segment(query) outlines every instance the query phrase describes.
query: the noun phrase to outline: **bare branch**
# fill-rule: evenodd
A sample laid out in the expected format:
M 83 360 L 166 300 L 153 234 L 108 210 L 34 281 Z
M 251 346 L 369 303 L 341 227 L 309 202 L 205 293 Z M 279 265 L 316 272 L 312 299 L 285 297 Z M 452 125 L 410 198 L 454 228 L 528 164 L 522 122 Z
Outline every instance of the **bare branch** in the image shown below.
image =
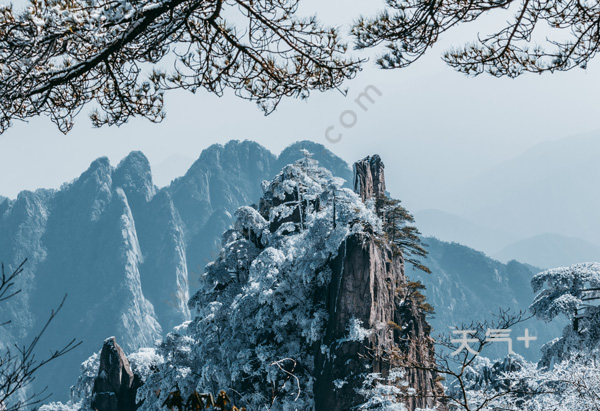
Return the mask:
M 63 346 L 46 357 L 40 360 L 35 357 L 35 350 L 41 338 L 64 305 L 67 296 L 65 295 L 57 307 L 51 310 L 49 317 L 40 330 L 32 339 L 30 343 L 25 345 L 15 345 L 13 350 L 8 346 L 0 355 L 0 403 L 4 406 L 3 410 L 14 410 L 29 409 L 45 401 L 51 395 L 46 393 L 46 387 L 39 392 L 29 393 L 24 396 L 26 390 L 34 380 L 36 372 L 41 368 L 78 347 L 82 343 L 72 339 Z M 21 290 L 13 291 L 16 278 L 23 273 L 23 268 L 27 260 L 25 260 L 9 275 L 5 274 L 4 264 L 2 267 L 2 277 L 0 283 L 0 301 L 5 301 L 17 295 Z

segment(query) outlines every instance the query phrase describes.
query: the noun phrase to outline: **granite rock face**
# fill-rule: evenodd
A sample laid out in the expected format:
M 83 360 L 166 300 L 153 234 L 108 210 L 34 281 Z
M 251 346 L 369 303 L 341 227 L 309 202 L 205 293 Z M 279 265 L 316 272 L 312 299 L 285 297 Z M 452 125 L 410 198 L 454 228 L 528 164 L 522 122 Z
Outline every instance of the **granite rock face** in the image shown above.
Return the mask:
M 346 163 L 319 145 L 311 142 L 299 142 L 289 147 L 278 157 L 257 143 L 233 141 L 225 145 L 215 145 L 206 149 L 186 174 L 162 189 L 154 185 L 149 160 L 140 152 L 132 152 L 115 167 L 105 158 L 98 159 L 79 177 L 56 190 L 22 191 L 15 200 L 0 197 L 0 260 L 10 269 L 29 259 L 16 287 L 23 290 L 9 305 L 0 306 L 1 317 L 12 321 L 0 329 L 0 347 L 29 343 L 46 321 L 49 311 L 68 293 L 65 306 L 38 346 L 41 353 L 56 349 L 72 337 L 83 341 L 82 345 L 60 361 L 41 369 L 30 389 L 37 392 L 47 386 L 53 400 L 65 400 L 82 363 L 107 336 L 114 335 L 127 353 L 152 344 L 167 331 L 191 318 L 188 307 L 189 291 L 198 289 L 198 279 L 203 268 L 219 250 L 221 233 L 232 223 L 232 215 L 238 207 L 256 202 L 260 197 L 260 182 L 278 173 L 282 165 L 300 158 L 302 147 L 309 150 L 339 176 L 350 180 L 351 172 Z
M 142 404 L 136 404 L 136 396 L 137 390 L 141 385 L 141 381 L 139 377 L 132 372 L 128 359 L 114 337 L 110 337 L 105 341 L 100 354 L 100 364 L 98 374 L 94 382 L 92 402 L 91 406 L 94 411 L 128 411 L 135 410 Z
M 359 193 L 363 201 L 373 198 L 375 199 L 382 198 L 385 194 L 385 188 L 384 165 L 379 155 L 373 155 L 362 160 L 354 164 L 354 188 L 357 193 Z
M 424 313 L 417 303 L 409 299 L 403 257 L 392 251 L 387 242 L 366 230 L 348 237 L 341 246 L 336 258 L 331 261 L 332 279 L 327 291 L 328 324 L 324 340 L 316 355 L 315 405 L 317 410 L 349 410 L 364 402 L 364 397 L 358 392 L 363 388 L 366 374 L 378 373 L 384 378 L 396 367 L 392 353 L 399 352 L 407 357 L 409 361 L 430 366 L 434 361 L 434 350 L 433 341 L 429 334 L 431 330 Z M 365 159 L 355 164 L 355 188 L 364 201 L 381 198 L 385 193 L 384 167 L 378 155 Z M 405 405 L 410 409 L 430 407 L 445 408 L 434 399 L 443 394 L 442 387 L 432 372 L 410 369 L 405 371 L 404 380 L 420 394 L 407 400 Z M 349 332 L 363 334 L 362 342 L 345 338 Z M 348 330 L 349 323 L 355 330 Z

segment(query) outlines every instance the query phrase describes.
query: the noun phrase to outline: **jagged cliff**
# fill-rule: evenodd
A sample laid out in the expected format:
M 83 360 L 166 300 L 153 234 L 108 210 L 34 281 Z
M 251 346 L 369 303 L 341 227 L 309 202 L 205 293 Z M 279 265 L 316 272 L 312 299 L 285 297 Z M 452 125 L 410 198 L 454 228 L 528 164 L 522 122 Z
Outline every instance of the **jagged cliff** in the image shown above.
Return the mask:
M 94 381 L 92 390 L 91 409 L 95 411 L 133 411 L 139 408 L 142 404 L 136 402 L 137 389 L 141 386 L 142 383 L 138 375 L 133 372 L 126 356 L 122 349 L 117 343 L 115 338 L 112 337 L 105 340 L 100 354 L 98 370 L 98 374 Z
M 65 293 L 69 293 L 67 304 L 40 346 L 41 354 L 57 347 L 68 337 L 74 336 L 84 340 L 84 345 L 38 376 L 39 388 L 48 385 L 54 399 L 66 396 L 79 371 L 79 364 L 100 347 L 104 337 L 114 334 L 127 353 L 160 337 L 159 323 L 164 333 L 190 317 L 186 281 L 191 290 L 198 290 L 201 268 L 216 257 L 222 245 L 221 234 L 236 221 L 235 210 L 242 205 L 257 203 L 262 194 L 260 180 L 273 178 L 284 166 L 301 158 L 300 148 L 310 149 L 319 164 L 345 180 L 341 185 L 347 187 L 353 176 L 347 164 L 320 145 L 308 142 L 298 143 L 286 149 L 277 157 L 256 143 L 233 141 L 223 146 L 217 145 L 209 147 L 186 174 L 160 190 L 153 185 L 148 160 L 136 151 L 114 168 L 104 159 L 96 160 L 82 176 L 58 190 L 41 190 L 21 193 L 16 199 L 0 199 L 0 260 L 11 266 L 29 257 L 21 286 L 24 291 L 8 306 L 0 306 L 3 319 L 11 319 L 13 323 L 0 328 L 0 345 L 26 340 Z M 528 284 L 533 269 L 514 262 L 507 265 L 500 264 L 475 251 L 458 245 L 429 240 L 431 253 L 425 263 L 436 273 L 422 278 L 429 301 L 438 310 L 433 327 L 439 332 L 447 332 L 447 326 L 486 316 L 500 305 L 526 308 L 532 299 Z M 365 173 L 358 173 L 360 193 L 384 193 L 386 180 L 377 170 L 381 162 L 363 163 Z M 540 324 L 529 328 L 539 330 L 539 345 L 553 336 L 549 326 Z M 331 253 L 330 271 L 335 271 L 341 251 L 340 242 Z M 89 377 L 97 374 L 97 366 L 86 360 L 84 373 Z M 357 237 L 344 243 L 356 242 L 356 249 L 380 246 L 375 243 L 367 246 Z M 142 323 L 127 320 L 139 309 Z M 385 258 L 385 247 L 380 247 L 378 259 Z M 367 181 L 367 175 L 380 175 L 373 181 Z M 346 208 L 338 202 L 338 215 Z M 409 271 L 409 277 L 420 275 Z
M 336 257 L 330 263 L 332 274 L 331 282 L 327 288 L 326 303 L 328 314 L 327 326 L 322 344 L 327 348 L 317 351 L 316 362 L 315 404 L 317 409 L 328 410 L 348 410 L 362 402 L 360 391 L 364 384 L 364 372 L 379 373 L 384 380 L 396 366 L 392 354 L 399 351 L 413 362 L 428 366 L 434 362 L 433 341 L 429 335 L 430 327 L 421 308 L 409 299 L 402 255 L 394 252 L 387 242 L 371 230 L 350 234 L 341 245 Z M 355 190 L 364 202 L 372 201 L 376 204 L 385 194 L 384 168 L 379 156 L 372 156 L 355 163 Z M 412 369 L 404 371 L 408 386 L 416 390 L 417 396 L 407 396 L 406 404 L 409 409 L 439 406 L 434 398 L 442 393 L 442 388 L 430 372 Z M 368 331 L 364 341 L 343 341 L 350 321 L 358 321 Z
M 263 195 L 257 207 L 241 207 L 236 213 L 234 227 L 223 234 L 223 247 L 218 258 L 207 266 L 199 291 L 189 300 L 194 319 L 174 329 L 151 355 L 132 355 L 132 369 L 138 369 L 145 382 L 137 393 L 141 409 L 158 409 L 173 388 L 185 399 L 194 392 L 216 392 L 221 389 L 228 391 L 234 403 L 253 409 L 311 409 L 333 411 L 357 408 L 381 410 L 439 406 L 434 397 L 442 392 L 432 373 L 400 369 L 393 356 L 400 353 L 425 366 L 433 362 L 433 346 L 427 322 L 420 306 L 409 299 L 402 255 L 387 243 L 375 204 L 385 191 L 383 167 L 378 157 L 368 158 L 357 164 L 358 193 L 343 187 L 343 180 L 334 177 L 306 154 L 305 158 L 284 168 L 273 181 L 263 183 Z M 105 375 L 119 370 L 101 370 L 94 386 L 104 385 Z M 361 175 L 364 165 L 371 165 L 369 174 Z M 116 369 L 123 369 L 121 362 L 114 361 Z
M 19 286 L 23 291 L 7 304 L 0 306 L 1 319 L 13 321 L 0 329 L 0 347 L 29 341 L 39 329 L 50 312 L 67 292 L 68 296 L 65 306 L 38 346 L 41 355 L 55 349 L 74 336 L 84 342 L 76 351 L 40 371 L 32 388 L 40 391 L 47 385 L 54 399 L 65 398 L 79 371 L 79 365 L 93 352 L 99 349 L 98 342 L 113 334 L 128 352 L 150 345 L 173 327 L 190 318 L 188 306 L 189 291 L 198 289 L 198 278 L 203 266 L 220 250 L 220 235 L 232 222 L 232 214 L 239 206 L 257 201 L 260 196 L 260 181 L 274 177 L 285 162 L 298 160 L 302 146 L 310 148 L 321 161 L 346 179 L 350 179 L 350 171 L 345 163 L 318 144 L 307 142 L 297 143 L 276 156 L 257 143 L 233 141 L 225 145 L 214 145 L 205 150 L 186 174 L 160 190 L 154 185 L 149 162 L 141 152 L 132 152 L 114 168 L 105 157 L 94 161 L 80 177 L 56 190 L 23 191 L 15 200 L 0 198 L 0 261 L 11 268 L 28 258 Z

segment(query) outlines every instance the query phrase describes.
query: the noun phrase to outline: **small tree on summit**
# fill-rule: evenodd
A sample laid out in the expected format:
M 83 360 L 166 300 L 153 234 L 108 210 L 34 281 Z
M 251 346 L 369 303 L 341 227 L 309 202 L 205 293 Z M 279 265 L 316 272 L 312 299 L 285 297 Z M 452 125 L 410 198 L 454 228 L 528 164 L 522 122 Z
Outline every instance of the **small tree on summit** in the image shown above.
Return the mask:
M 427 256 L 426 245 L 422 242 L 419 230 L 413 224 L 415 220 L 408 210 L 402 206 L 400 200 L 393 199 L 386 196 L 376 200 L 380 203 L 380 209 L 383 215 L 384 230 L 390 242 L 395 249 L 402 252 L 405 260 L 416 268 L 427 273 L 431 273 L 430 269 L 423 264 L 420 259 Z

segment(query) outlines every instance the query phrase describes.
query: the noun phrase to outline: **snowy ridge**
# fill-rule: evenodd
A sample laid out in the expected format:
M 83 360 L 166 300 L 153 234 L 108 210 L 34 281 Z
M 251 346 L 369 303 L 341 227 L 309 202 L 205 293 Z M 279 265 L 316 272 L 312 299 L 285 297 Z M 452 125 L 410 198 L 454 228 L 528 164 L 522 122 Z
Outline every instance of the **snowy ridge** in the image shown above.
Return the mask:
M 272 182 L 263 185 L 264 194 L 259 209 L 244 206 L 237 211 L 234 228 L 223 235 L 223 248 L 218 258 L 206 268 L 200 289 L 190 300 L 190 307 L 194 310 L 195 318 L 175 329 L 156 350 L 154 372 L 145 373 L 145 383 L 138 393 L 139 399 L 145 399 L 143 409 L 158 409 L 164 399 L 153 394 L 159 387 L 167 394 L 177 383 L 184 396 L 194 390 L 201 392 L 218 392 L 221 388 L 235 394 L 234 402 L 245 405 L 249 409 L 259 409 L 268 405 L 275 409 L 310 409 L 313 405 L 312 391 L 314 359 L 312 349 L 322 336 L 326 314 L 323 305 L 306 303 L 316 300 L 316 295 L 330 280 L 327 263 L 337 252 L 341 244 L 350 233 L 360 231 L 366 225 L 378 231 L 381 221 L 351 190 L 341 187 L 342 181 L 307 157 L 293 165 L 287 166 Z M 334 227 L 333 209 L 334 191 L 336 204 L 336 222 Z M 292 371 L 299 384 L 291 383 L 289 375 Z
M 0 328 L 1 344 L 26 341 L 65 293 L 69 294 L 65 307 L 40 347 L 42 353 L 62 345 L 66 337 L 77 337 L 85 343 L 53 369 L 49 368 L 36 378 L 41 388 L 47 384 L 55 399 L 65 398 L 69 385 L 75 381 L 80 363 L 100 348 L 99 344 L 107 335 L 114 335 L 128 352 L 153 343 L 154 339 L 161 337 L 159 329 L 169 330 L 190 318 L 189 289 L 198 289 L 199 270 L 220 250 L 219 236 L 233 221 L 232 214 L 239 206 L 257 201 L 260 196 L 260 181 L 273 177 L 280 169 L 281 162 L 299 158 L 301 147 L 308 147 L 338 174 L 347 178 L 350 171 L 345 163 L 318 144 L 307 142 L 298 143 L 285 150 L 279 158 L 256 143 L 233 141 L 225 145 L 215 145 L 205 150 L 186 174 L 167 187 L 158 190 L 153 183 L 149 162 L 141 152 L 133 152 L 113 168 L 106 158 L 96 159 L 80 177 L 56 190 L 23 191 L 16 199 L 0 199 L 0 260 L 10 268 L 29 258 L 20 285 L 24 290 L 8 305 L 0 306 L 3 317 L 12 320 L 12 325 Z M 130 230 L 124 240 L 121 224 L 130 224 Z
M 16 200 L 5 201 L 0 206 L 0 260 L 11 267 L 29 258 L 19 285 L 24 291 L 9 305 L 2 305 L 3 317 L 13 320 L 13 325 L 2 330 L 4 342 L 17 342 L 30 340 L 65 293 L 69 294 L 66 304 L 39 346 L 40 355 L 60 346 L 73 337 L 83 340 L 82 346 L 56 364 L 52 363 L 40 370 L 33 389 L 39 390 L 46 386 L 60 398 L 66 394 L 70 383 L 74 382 L 80 362 L 98 349 L 97 343 L 109 335 L 117 335 L 127 350 L 135 350 L 154 343 L 162 334 L 158 317 L 165 313 L 167 304 L 161 304 L 161 300 L 150 301 L 147 297 L 151 288 L 142 286 L 144 276 L 150 274 L 144 254 L 162 255 L 146 238 L 156 236 L 140 228 L 159 207 L 154 206 L 154 191 L 148 162 L 142 154 L 134 152 L 114 169 L 105 157 L 97 160 L 77 179 L 62 186 L 60 190 L 41 190 L 21 193 Z M 182 293 L 174 324 L 189 318 L 186 303 L 188 294 Z M 177 266 L 173 258 L 161 265 L 151 258 L 155 270 L 162 271 L 162 276 L 169 276 L 168 266 Z M 188 273 L 180 268 L 179 277 Z M 186 283 L 187 278 L 182 278 L 179 283 Z
M 142 255 L 138 240 L 134 222 L 125 193 L 119 187 L 116 191 L 122 209 L 120 223 L 121 223 L 122 247 L 123 253 L 121 254 L 122 264 L 125 270 L 128 291 L 123 297 L 122 301 L 124 305 L 118 327 L 119 335 L 126 336 L 123 343 L 127 347 L 142 347 L 151 345 L 162 333 L 161 327 L 156 318 L 152 304 L 145 298 L 142 292 L 139 267 L 142 262 Z M 129 295 L 134 297 L 128 300 Z

